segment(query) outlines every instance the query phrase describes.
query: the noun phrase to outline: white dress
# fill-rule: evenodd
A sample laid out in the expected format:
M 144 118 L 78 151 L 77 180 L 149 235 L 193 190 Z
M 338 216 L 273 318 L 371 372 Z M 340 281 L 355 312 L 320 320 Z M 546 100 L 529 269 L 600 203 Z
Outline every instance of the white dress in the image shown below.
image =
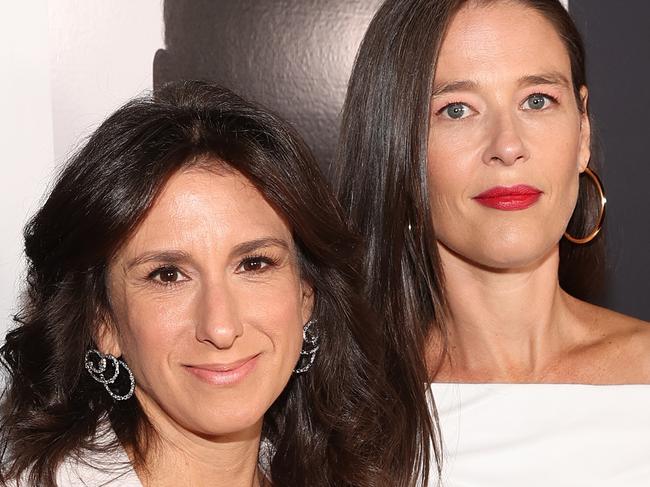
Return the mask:
M 441 479 L 431 479 L 429 486 L 460 487 L 531 487 L 542 486 L 565 487 L 650 487 L 650 386 L 636 385 L 595 386 L 591 385 L 521 384 L 462 384 L 436 383 L 431 386 L 438 411 L 443 441 L 443 473 Z

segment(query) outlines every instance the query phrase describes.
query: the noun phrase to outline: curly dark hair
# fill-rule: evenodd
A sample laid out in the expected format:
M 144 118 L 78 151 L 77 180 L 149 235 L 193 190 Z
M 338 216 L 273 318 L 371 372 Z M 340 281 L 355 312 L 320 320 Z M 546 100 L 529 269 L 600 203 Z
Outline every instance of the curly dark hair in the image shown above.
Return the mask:
M 293 377 L 264 418 L 262 439 L 271 445 L 268 470 L 275 486 L 387 486 L 412 485 L 414 476 L 413 437 L 404 433 L 408 406 L 385 378 L 383 339 L 359 293 L 362 288 L 358 270 L 359 240 L 346 228 L 342 212 L 307 148 L 285 122 L 225 89 L 202 82 L 171 83 L 150 95 L 127 103 L 104 122 L 63 169 L 48 199 L 25 228 L 25 247 L 28 264 L 27 289 L 23 304 L 0 352 L 8 376 L 2 404 L 0 484 L 23 478 L 30 485 L 55 486 L 58 467 L 71 455 L 99 449 L 97 437 L 102 421 L 108 420 L 118 439 L 111 446 L 131 450 L 135 465 L 146 468 L 144 457 L 148 443 L 155 436 L 137 400 L 116 402 L 84 371 L 84 353 L 94 347 L 100 321 L 111 313 L 106 286 L 107 266 L 118 249 L 132 234 L 171 175 L 200 161 L 211 160 L 242 173 L 289 223 L 298 252 L 302 277 L 315 289 L 313 316 L 319 323 L 320 345 L 318 359 L 308 373 Z

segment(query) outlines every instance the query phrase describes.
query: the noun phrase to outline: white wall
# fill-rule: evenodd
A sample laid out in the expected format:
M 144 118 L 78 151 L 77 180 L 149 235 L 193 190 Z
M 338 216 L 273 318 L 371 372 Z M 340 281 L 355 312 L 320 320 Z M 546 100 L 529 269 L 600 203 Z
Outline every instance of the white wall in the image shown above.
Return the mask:
M 152 87 L 152 73 L 153 57 L 157 49 L 164 47 L 163 34 L 162 0 L 137 0 L 132 2 L 104 0 L 50 0 L 49 21 L 49 31 L 54 133 L 54 147 L 55 161 L 62 162 L 82 138 L 93 131 L 102 120 L 127 100 Z
M 39 199 L 51 177 L 53 165 L 53 147 L 50 82 L 48 53 L 47 0 L 35 0 L 27 2 L 12 2 L 10 8 L 5 8 L 0 18 L 0 64 L 2 68 L 0 79 L 1 108 L 0 119 L 0 164 L 3 184 L 0 193 L 0 324 L 1 336 L 10 322 L 10 315 L 15 309 L 17 290 L 22 274 L 22 251 L 21 230 L 29 214 L 36 210 Z
M 162 0 L 138 0 L 134 2 L 101 0 L 32 0 L 28 2 L 12 2 L 0 18 L 0 60 L 2 67 L 0 90 L 2 96 L 0 122 L 0 151 L 5 184 L 0 194 L 0 301 L 0 337 L 11 324 L 11 314 L 15 312 L 19 285 L 24 275 L 21 230 L 28 218 L 38 207 L 55 173 L 55 167 L 64 161 L 72 150 L 109 114 L 127 100 L 152 86 L 152 64 L 155 51 L 163 46 Z

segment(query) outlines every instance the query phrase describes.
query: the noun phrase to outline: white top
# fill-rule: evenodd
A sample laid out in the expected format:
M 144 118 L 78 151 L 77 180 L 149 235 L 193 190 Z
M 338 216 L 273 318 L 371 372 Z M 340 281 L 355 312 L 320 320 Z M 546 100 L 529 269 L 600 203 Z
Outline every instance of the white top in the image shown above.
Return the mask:
M 121 449 L 116 455 L 110 456 L 105 454 L 100 456 L 95 455 L 84 459 L 84 463 L 69 458 L 61 465 L 57 473 L 57 487 L 143 487 L 133 469 L 125 452 Z
M 143 487 L 132 467 L 124 450 L 120 450 L 116 454 L 110 455 L 105 453 L 101 454 L 87 454 L 82 461 L 70 456 L 61 464 L 57 472 L 56 481 L 58 487 Z M 8 487 L 27 487 L 32 485 L 24 478 L 21 480 L 8 482 Z
M 443 473 L 440 485 L 436 478 L 428 484 L 449 487 L 532 487 L 541 486 L 564 487 L 650 487 L 650 386 L 638 385 L 597 386 L 591 385 L 517 384 L 435 384 L 431 385 L 439 416 L 443 442 Z

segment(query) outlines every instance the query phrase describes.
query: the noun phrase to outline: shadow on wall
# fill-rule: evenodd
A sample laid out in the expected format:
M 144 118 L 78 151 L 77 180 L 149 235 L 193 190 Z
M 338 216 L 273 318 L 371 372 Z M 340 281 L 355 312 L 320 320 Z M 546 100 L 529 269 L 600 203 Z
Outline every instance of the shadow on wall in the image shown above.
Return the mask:
M 236 92 L 269 108 L 293 123 L 301 133 L 319 161 L 322 169 L 328 173 L 335 154 L 340 113 L 344 100 L 347 83 L 358 46 L 380 0 L 284 0 L 280 1 L 238 0 L 166 0 L 164 4 L 165 48 L 156 53 L 153 69 L 154 88 L 169 80 L 198 79 L 218 82 Z

